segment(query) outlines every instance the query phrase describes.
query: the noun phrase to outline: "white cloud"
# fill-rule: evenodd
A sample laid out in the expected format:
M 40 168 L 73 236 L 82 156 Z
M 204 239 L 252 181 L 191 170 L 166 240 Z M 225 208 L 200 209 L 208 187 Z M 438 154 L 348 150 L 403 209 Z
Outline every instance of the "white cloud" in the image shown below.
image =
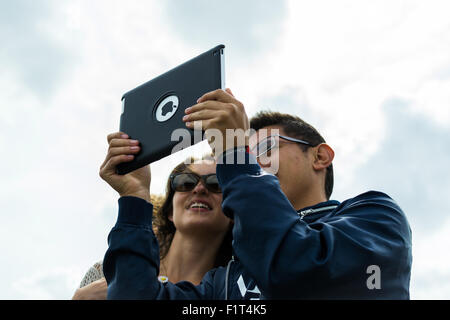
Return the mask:
M 249 59 L 259 57 L 262 51 L 269 50 L 278 44 L 276 40 L 281 31 L 283 20 L 287 13 L 286 1 L 267 1 L 249 0 L 245 1 L 233 0 L 228 0 L 225 6 L 222 1 L 200 0 L 192 0 L 188 2 L 165 2 L 163 16 L 165 20 L 165 26 L 171 31 L 174 40 L 189 43 L 199 47 L 212 47 L 220 43 L 234 49 L 227 52 L 227 57 L 239 66 L 248 64 Z
M 439 125 L 445 127 L 450 127 L 450 76 L 444 80 L 431 79 L 422 85 L 413 96 L 408 96 L 413 102 L 414 100 L 413 110 L 421 113 L 422 116 L 426 116 L 431 118 Z M 447 65 L 450 67 L 450 60 Z
M 428 233 L 424 236 L 413 241 L 413 265 L 411 283 L 411 299 L 449 299 L 450 295 L 450 257 L 447 253 L 450 242 L 450 220 L 447 216 L 446 219 L 438 229 Z
M 13 279 L 12 287 L 16 294 L 16 295 L 21 297 L 20 300 L 64 300 L 71 299 L 76 289 L 79 285 L 84 274 L 81 270 L 70 267 L 52 267 L 47 270 L 35 272 L 37 271 L 30 270 L 30 274 L 19 279 Z

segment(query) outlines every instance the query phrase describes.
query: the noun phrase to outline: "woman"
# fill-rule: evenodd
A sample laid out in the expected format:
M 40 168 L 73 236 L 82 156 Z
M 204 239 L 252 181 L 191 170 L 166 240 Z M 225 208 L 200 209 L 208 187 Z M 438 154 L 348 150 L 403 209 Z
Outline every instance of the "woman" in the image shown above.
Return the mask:
M 166 187 L 166 198 L 156 215 L 154 225 L 157 230 L 156 234 L 160 248 L 160 281 L 166 281 L 177 282 L 185 280 L 195 284 L 199 284 L 205 273 L 214 267 L 225 266 L 232 256 L 231 239 L 231 220 L 223 214 L 221 207 L 222 195 L 215 173 L 215 162 L 210 159 L 205 159 L 198 161 L 192 158 L 176 166 L 170 175 Z
M 160 246 L 160 266 L 158 279 L 162 282 L 168 281 L 175 283 L 183 280 L 198 285 L 206 272 L 213 268 L 226 265 L 231 258 L 232 253 L 231 244 L 231 227 L 232 221 L 224 215 L 221 208 L 222 196 L 215 173 L 216 164 L 211 157 L 205 157 L 201 160 L 189 159 L 181 163 L 172 170 L 166 185 L 166 193 L 165 198 L 157 210 L 154 216 L 153 227 Z M 110 169 L 119 164 L 118 159 L 133 159 L 122 157 L 132 152 L 139 152 L 139 147 L 129 140 L 127 136 L 121 133 L 116 133 L 108 137 L 110 147 L 106 159 L 101 168 L 101 175 L 115 175 Z M 75 291 L 74 299 L 106 299 L 106 282 L 103 278 Z M 136 179 L 143 181 L 150 180 L 148 165 L 129 174 L 129 180 Z M 124 192 L 125 196 L 134 194 Z M 138 147 L 131 150 L 130 146 Z M 144 198 L 148 196 L 140 194 Z

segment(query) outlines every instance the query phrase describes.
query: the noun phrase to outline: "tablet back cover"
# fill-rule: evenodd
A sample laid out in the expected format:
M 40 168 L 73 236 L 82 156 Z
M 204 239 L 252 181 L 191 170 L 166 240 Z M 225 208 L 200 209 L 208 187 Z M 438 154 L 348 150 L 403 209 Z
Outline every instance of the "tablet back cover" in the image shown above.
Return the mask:
M 131 162 L 123 163 L 117 166 L 117 173 L 125 174 L 171 154 L 172 150 L 186 137 L 171 137 L 175 129 L 183 129 L 190 134 L 190 145 L 201 141 L 194 141 L 194 130 L 187 128 L 182 120 L 186 108 L 196 104 L 196 100 L 204 94 L 214 90 L 224 88 L 224 67 L 223 63 L 224 45 L 219 45 L 163 74 L 124 94 L 122 98 L 122 112 L 120 120 L 120 131 L 128 134 L 131 139 L 135 139 L 140 141 L 141 150 Z M 179 139 L 172 142 L 173 138 Z

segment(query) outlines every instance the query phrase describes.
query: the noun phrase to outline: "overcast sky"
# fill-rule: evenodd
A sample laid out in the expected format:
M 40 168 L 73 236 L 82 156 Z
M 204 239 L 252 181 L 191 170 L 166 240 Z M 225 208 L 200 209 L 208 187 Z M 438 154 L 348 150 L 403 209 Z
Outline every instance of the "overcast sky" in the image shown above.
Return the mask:
M 0 186 L 0 275 L 0 299 L 70 299 L 88 268 L 102 258 L 107 247 L 106 238 L 116 219 L 118 196 L 97 174 L 107 152 L 106 135 L 118 130 L 122 94 L 218 44 L 225 44 L 226 83 L 245 106 L 249 117 L 262 108 L 297 114 L 316 127 L 335 150 L 335 186 L 332 198 L 341 201 L 369 190 L 383 190 L 396 200 L 406 213 L 413 233 L 413 266 L 411 282 L 411 299 L 450 299 L 450 200 L 450 110 L 450 3 L 446 1 L 297 1 L 200 1 L 39 0 L 0 0 L 0 34 L 2 41 L 0 52 L 0 143 L 2 176 Z M 169 171 L 188 154 L 209 149 L 205 142 L 152 164 L 152 193 L 162 193 Z

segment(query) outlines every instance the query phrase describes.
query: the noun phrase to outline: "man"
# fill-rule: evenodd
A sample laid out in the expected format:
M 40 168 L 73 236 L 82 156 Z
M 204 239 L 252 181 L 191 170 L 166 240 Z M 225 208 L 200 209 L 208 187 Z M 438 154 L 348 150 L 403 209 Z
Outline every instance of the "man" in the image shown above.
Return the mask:
M 380 192 L 368 192 L 343 202 L 329 201 L 333 185 L 333 174 L 332 161 L 335 154 L 315 128 L 295 116 L 269 112 L 259 114 L 251 120 L 250 127 L 258 132 L 250 137 L 249 145 L 263 169 L 274 162 L 278 162 L 276 175 L 262 173 L 257 166 L 229 164 L 218 164 L 217 173 L 223 192 L 223 211 L 233 217 L 235 224 L 233 232 L 235 254 L 257 284 L 265 298 L 323 298 L 327 299 L 364 298 L 381 298 L 408 299 L 412 257 L 410 228 L 404 213 L 391 198 Z M 227 129 L 247 129 L 245 111 L 242 103 L 235 99 L 231 91 L 216 90 L 205 95 L 198 100 L 198 104 L 187 110 L 186 122 L 203 121 L 203 129 L 217 129 L 225 135 Z M 247 154 L 248 162 L 252 162 L 253 155 Z M 239 153 L 239 146 L 234 152 Z
M 329 199 L 333 185 L 333 173 L 332 162 L 334 153 L 317 131 L 298 117 L 276 113 L 260 113 L 249 123 L 258 132 L 247 139 L 236 139 L 234 147 L 223 153 L 215 148 L 218 161 L 217 174 L 223 193 L 223 212 L 234 219 L 233 236 L 233 248 L 236 259 L 231 275 L 243 297 L 249 299 L 248 292 L 259 293 L 265 299 L 409 299 L 409 284 L 411 268 L 411 232 L 405 216 L 396 203 L 384 193 L 371 191 L 340 203 Z M 234 97 L 230 90 L 216 90 L 205 95 L 198 100 L 196 105 L 186 110 L 186 126 L 193 127 L 193 121 L 201 121 L 203 130 L 214 129 L 223 134 L 222 146 L 227 146 L 226 131 L 230 129 L 246 131 L 249 125 L 243 104 Z M 169 297 L 204 298 L 202 288 L 184 288 L 168 289 L 182 294 Z M 118 259 L 122 259 L 119 251 L 124 249 L 118 236 L 105 257 L 111 259 L 110 267 Z M 224 271 L 220 269 L 207 274 L 205 281 L 209 287 L 214 287 Z M 155 298 L 168 297 L 163 288 L 159 287 L 150 296 Z M 243 155 L 245 163 L 241 164 L 234 161 Z M 114 275 L 115 270 L 111 270 L 111 281 L 115 282 Z M 224 298 L 221 290 L 214 298 Z M 228 161 L 231 153 L 233 161 Z

